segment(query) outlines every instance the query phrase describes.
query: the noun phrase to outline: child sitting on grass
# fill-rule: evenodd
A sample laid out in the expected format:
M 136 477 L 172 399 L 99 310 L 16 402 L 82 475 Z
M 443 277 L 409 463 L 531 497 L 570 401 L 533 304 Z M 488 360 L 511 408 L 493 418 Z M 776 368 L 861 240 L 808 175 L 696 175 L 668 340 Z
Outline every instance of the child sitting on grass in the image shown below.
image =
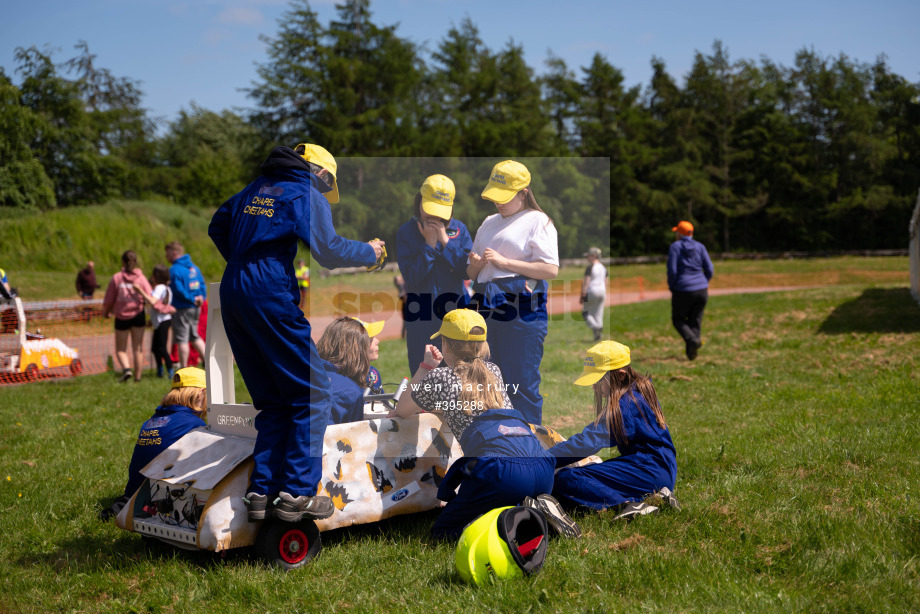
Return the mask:
M 437 497 L 447 502 L 431 531 L 435 539 L 457 539 L 468 523 L 492 509 L 527 502 L 543 512 L 553 527 L 568 537 L 578 537 L 580 529 L 548 494 L 552 490 L 555 462 L 535 436 L 521 414 L 512 407 L 499 368 L 489 361 L 486 323 L 480 314 L 472 310 L 460 309 L 445 314 L 439 331 L 432 337 L 442 336 L 443 354 L 433 345 L 426 345 L 424 358 L 410 385 L 410 394 L 403 394 L 391 416 L 408 417 L 421 411 L 438 412 L 447 423 L 465 455 L 451 466 L 438 489 Z M 443 358 L 446 367 L 438 367 Z
M 332 322 L 326 329 L 317 344 L 317 351 L 322 359 L 325 370 L 330 379 L 332 394 L 332 401 L 328 425 L 364 420 L 364 390 L 368 385 L 369 363 L 379 357 L 379 341 L 376 336 L 382 331 L 384 325 L 383 321 L 367 323 L 350 317 L 341 317 Z
M 602 463 L 575 468 L 563 468 L 556 473 L 553 494 L 563 502 L 600 510 L 614 508 L 619 510 L 618 518 L 630 519 L 634 516 L 657 512 L 657 507 L 643 503 L 643 498 L 653 494 L 672 507 L 680 508 L 672 493 L 676 477 L 676 452 L 655 390 L 649 377 L 637 373 L 630 365 L 630 348 L 614 341 L 604 341 L 590 348 L 584 361 L 584 370 L 574 383 L 580 386 L 594 385 L 596 418 L 580 433 L 550 448 L 559 468 L 595 454 L 603 448 L 616 446 L 620 455 Z
M 129 466 L 129 478 L 123 495 L 114 501 L 111 506 L 98 512 L 100 519 L 105 520 L 118 515 L 134 494 L 141 486 L 145 478 L 140 471 L 161 452 L 166 449 L 190 431 L 199 427 L 206 426 L 205 417 L 207 405 L 205 372 L 199 368 L 188 367 L 176 371 L 173 376 L 170 391 L 163 397 L 154 413 L 141 427 Z

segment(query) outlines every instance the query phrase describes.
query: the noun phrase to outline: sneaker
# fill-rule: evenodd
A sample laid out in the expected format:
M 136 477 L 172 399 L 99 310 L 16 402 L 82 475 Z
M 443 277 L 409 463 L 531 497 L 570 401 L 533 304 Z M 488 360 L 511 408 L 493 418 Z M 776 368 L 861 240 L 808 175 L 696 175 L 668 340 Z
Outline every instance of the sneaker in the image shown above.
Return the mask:
M 163 378 L 164 376 L 164 369 L 162 365 L 158 365 L 156 371 L 156 377 L 159 378 Z
M 535 498 L 529 497 L 525 497 L 523 504 L 526 507 L 532 508 L 541 511 L 544 515 L 548 523 L 554 528 L 556 532 L 564 537 L 571 539 L 577 538 L 581 536 L 581 530 L 579 526 L 571 517 L 566 514 L 561 505 L 556 499 L 547 494 L 541 494 Z
M 637 516 L 650 514 L 659 512 L 659 508 L 642 502 L 626 502 L 622 507 L 619 514 L 612 520 L 618 520 L 622 519 L 628 522 L 632 520 Z
M 331 497 L 321 496 L 310 497 L 303 495 L 296 497 L 286 492 L 282 491 L 274 502 L 274 516 L 286 522 L 298 522 L 304 517 L 318 520 L 330 517 L 335 510 Z
M 595 329 L 594 332 L 594 341 L 597 342 L 601 340 L 602 336 L 602 330 L 600 329 Z
M 131 369 L 124 369 L 124 370 L 120 377 L 118 381 L 121 383 L 127 382 L 129 380 L 133 377 L 133 374 Z
M 271 504 L 267 495 L 258 494 L 250 491 L 243 499 L 248 509 L 248 517 L 249 521 L 255 521 L 264 520 L 271 511 Z
M 671 490 L 667 487 L 663 487 L 651 495 L 654 498 L 660 499 L 662 507 L 666 506 L 679 511 L 681 507 L 678 501 Z
M 171 380 L 173 377 L 175 373 L 176 369 L 174 368 L 171 368 L 167 369 L 167 377 Z

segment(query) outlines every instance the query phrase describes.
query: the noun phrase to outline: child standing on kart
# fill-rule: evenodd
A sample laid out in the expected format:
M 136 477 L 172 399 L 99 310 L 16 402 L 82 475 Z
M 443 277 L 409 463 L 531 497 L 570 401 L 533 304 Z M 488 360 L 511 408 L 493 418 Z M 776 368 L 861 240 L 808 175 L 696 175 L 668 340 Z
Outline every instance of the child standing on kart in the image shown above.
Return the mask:
M 457 539 L 470 521 L 497 507 L 517 505 L 529 497 L 548 516 L 547 520 L 558 530 L 569 537 L 577 537 L 581 531 L 548 494 L 552 490 L 554 461 L 537 439 L 521 414 L 513 408 L 498 367 L 489 361 L 486 320 L 476 311 L 460 309 L 446 314 L 435 337 L 442 336 L 443 353 L 433 345 L 427 344 L 423 361 L 410 384 L 411 395 L 402 395 L 393 416 L 408 417 L 420 411 L 439 412 L 459 442 L 465 456 L 450 467 L 438 490 L 438 498 L 448 502 L 432 529 L 432 536 L 438 539 Z M 443 359 L 447 367 L 437 367 Z
M 322 468 L 323 440 L 331 404 L 331 390 L 328 376 L 311 337 L 311 326 L 300 307 L 300 293 L 294 266 L 298 239 L 307 243 L 313 260 L 326 267 L 374 265 L 384 253 L 383 241 L 364 243 L 345 239 L 335 234 L 330 205 L 339 201 L 335 158 L 319 145 L 301 144 L 295 148 L 275 147 L 262 165 L 263 175 L 223 204 L 213 216 L 208 233 L 227 262 L 220 289 L 223 321 L 231 348 L 255 408 L 259 410 L 255 422 L 257 434 L 253 455 L 254 465 L 246 498 L 250 521 L 262 520 L 269 514 L 288 522 L 329 517 L 335 511 L 330 496 L 317 496 Z
M 369 385 L 368 380 L 371 362 L 379 357 L 379 341 L 376 336 L 383 330 L 384 321 L 367 323 L 351 317 L 341 317 L 332 322 L 326 329 L 317 344 L 317 351 L 330 380 L 332 395 L 332 402 L 328 425 L 364 420 L 364 389 Z
M 190 367 L 176 371 L 172 378 L 170 391 L 163 397 L 154 413 L 141 427 L 129 466 L 129 478 L 123 495 L 114 501 L 110 507 L 99 512 L 100 519 L 106 520 L 118 514 L 142 484 L 145 478 L 140 471 L 161 452 L 192 430 L 206 425 L 205 418 L 207 405 L 205 372 L 197 368 Z
M 656 494 L 673 507 L 680 507 L 672 494 L 676 477 L 676 452 L 655 390 L 649 377 L 638 373 L 631 367 L 630 348 L 614 341 L 604 341 L 588 349 L 584 364 L 584 370 L 574 383 L 580 386 L 593 386 L 597 419 L 585 427 L 582 432 L 550 448 L 559 468 L 595 454 L 603 448 L 617 446 L 619 456 L 601 463 L 575 468 L 563 468 L 556 473 L 553 493 L 560 501 L 595 509 L 620 508 L 619 519 L 656 512 L 658 508 L 641 502 L 646 496 Z

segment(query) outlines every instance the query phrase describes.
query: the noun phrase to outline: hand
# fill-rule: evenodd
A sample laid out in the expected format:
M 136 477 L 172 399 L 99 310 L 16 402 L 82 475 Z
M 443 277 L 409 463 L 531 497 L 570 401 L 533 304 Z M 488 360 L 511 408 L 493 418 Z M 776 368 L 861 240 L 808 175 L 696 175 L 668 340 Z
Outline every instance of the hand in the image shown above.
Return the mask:
M 423 236 L 427 245 L 433 248 L 438 241 L 439 235 L 439 230 L 443 229 L 443 225 L 431 220 L 427 220 L 423 223 L 421 222 L 417 222 L 419 230 Z
M 580 303 L 582 304 L 586 303 L 587 298 L 586 295 L 581 295 L 579 301 L 580 299 Z
M 483 254 L 483 258 L 486 263 L 492 264 L 499 268 L 507 268 L 506 265 L 510 261 L 492 248 L 487 248 Z
M 202 296 L 198 295 L 199 296 L 196 296 L 194 301 L 196 306 L 196 307 L 200 307 L 203 305 L 204 299 Z
M 449 240 L 446 230 L 446 224 L 442 223 L 443 224 L 439 224 L 438 231 L 438 240 L 445 248 Z
M 385 242 L 381 240 L 375 240 L 367 242 L 374 250 L 376 259 L 379 259 L 383 251 L 383 247 L 385 244 Z
M 443 356 L 440 350 L 435 346 L 431 344 L 426 345 L 423 362 L 427 367 L 435 368 L 440 364 L 443 359 Z

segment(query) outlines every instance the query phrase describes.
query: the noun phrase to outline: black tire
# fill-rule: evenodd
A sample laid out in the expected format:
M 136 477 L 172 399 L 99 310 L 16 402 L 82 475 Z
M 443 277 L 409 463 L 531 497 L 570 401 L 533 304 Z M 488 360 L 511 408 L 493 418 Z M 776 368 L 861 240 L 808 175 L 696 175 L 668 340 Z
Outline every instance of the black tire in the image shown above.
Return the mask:
M 75 376 L 81 374 L 83 367 L 81 359 L 75 359 L 70 363 L 70 368 L 71 374 Z
M 320 533 L 313 521 L 308 520 L 292 523 L 271 519 L 264 522 L 260 530 L 256 543 L 256 550 L 261 557 L 271 565 L 287 571 L 297 569 L 303 566 L 316 556 L 321 548 Z
M 38 380 L 39 370 L 36 364 L 33 363 L 28 365 L 23 374 L 26 381 L 33 381 Z

